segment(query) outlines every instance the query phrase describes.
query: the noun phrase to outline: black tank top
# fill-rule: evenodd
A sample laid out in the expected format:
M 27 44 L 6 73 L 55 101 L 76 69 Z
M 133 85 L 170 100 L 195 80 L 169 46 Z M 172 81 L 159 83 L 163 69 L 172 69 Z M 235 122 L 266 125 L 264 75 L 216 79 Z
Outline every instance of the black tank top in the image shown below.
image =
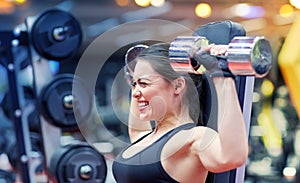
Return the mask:
M 123 158 L 122 155 L 125 150 L 131 146 L 126 148 L 116 157 L 112 167 L 114 177 L 118 183 L 177 183 L 177 181 L 170 177 L 163 168 L 160 160 L 162 148 L 163 148 L 165 144 L 173 135 L 182 130 L 191 128 L 197 126 L 193 123 L 187 123 L 176 128 L 168 132 L 161 137 L 152 144 L 147 147 L 136 154 L 128 158 Z M 149 133 L 138 140 L 131 145 L 133 145 L 141 140 L 151 133 Z

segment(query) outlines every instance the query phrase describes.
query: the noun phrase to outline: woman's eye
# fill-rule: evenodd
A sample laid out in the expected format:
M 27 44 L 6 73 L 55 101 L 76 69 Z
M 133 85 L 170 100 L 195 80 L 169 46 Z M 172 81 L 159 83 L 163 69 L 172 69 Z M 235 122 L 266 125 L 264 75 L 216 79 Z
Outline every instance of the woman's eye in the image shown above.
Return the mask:
M 135 87 L 137 83 L 136 81 L 131 81 L 130 84 L 132 87 Z
M 141 87 L 143 87 L 143 88 L 148 86 L 148 83 L 145 82 L 141 82 L 141 81 L 137 84 Z

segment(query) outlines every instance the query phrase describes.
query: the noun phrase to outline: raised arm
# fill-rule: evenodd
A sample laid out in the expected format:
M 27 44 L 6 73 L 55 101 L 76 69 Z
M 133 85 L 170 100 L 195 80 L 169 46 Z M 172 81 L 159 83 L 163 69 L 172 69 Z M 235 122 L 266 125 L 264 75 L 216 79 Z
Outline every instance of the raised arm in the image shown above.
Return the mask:
M 193 146 L 196 150 L 203 165 L 205 167 L 212 172 L 221 172 L 236 168 L 242 165 L 246 161 L 248 153 L 248 145 L 246 131 L 243 118 L 236 91 L 235 84 L 233 79 L 229 77 L 227 78 L 217 77 L 212 79 L 216 87 L 218 102 L 218 132 L 215 131 L 209 128 L 201 128 L 201 137 L 194 142 Z

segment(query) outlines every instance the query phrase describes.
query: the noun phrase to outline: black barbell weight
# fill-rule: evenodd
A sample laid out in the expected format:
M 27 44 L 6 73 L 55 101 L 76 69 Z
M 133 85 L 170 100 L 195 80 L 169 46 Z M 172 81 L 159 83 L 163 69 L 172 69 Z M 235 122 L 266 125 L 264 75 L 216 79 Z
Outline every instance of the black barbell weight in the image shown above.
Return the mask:
M 9 171 L 0 169 L 0 183 L 14 183 L 16 180 L 16 176 L 14 172 Z
M 101 183 L 105 182 L 107 174 L 107 168 L 106 161 L 103 155 L 90 146 L 84 143 L 79 144 L 71 144 L 64 146 L 60 148 L 55 152 L 51 158 L 51 161 L 49 167 L 50 173 L 57 179 L 58 183 Z
M 64 129 L 65 130 L 74 130 L 78 128 L 78 124 L 86 121 L 90 116 L 92 105 L 92 97 L 85 84 L 79 77 L 68 73 L 55 76 L 52 81 L 42 89 L 40 96 L 40 103 L 42 113 L 49 122 L 56 126 Z M 73 84 L 76 85 L 76 93 L 72 90 Z
M 72 15 L 67 12 L 57 9 L 51 9 L 41 14 L 34 22 L 32 26 L 31 33 L 31 40 L 35 49 L 39 55 L 49 60 L 53 60 L 62 61 L 70 58 L 74 56 L 78 51 L 80 47 L 82 40 L 82 32 L 81 27 L 79 23 Z

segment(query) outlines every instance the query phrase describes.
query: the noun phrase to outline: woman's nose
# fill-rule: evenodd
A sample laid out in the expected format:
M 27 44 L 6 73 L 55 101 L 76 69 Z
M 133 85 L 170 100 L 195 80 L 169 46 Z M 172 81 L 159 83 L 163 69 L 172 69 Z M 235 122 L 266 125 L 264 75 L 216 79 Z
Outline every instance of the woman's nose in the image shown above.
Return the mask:
M 133 90 L 132 96 L 135 98 L 140 98 L 141 96 L 142 95 L 140 90 L 134 89 L 136 90 Z

